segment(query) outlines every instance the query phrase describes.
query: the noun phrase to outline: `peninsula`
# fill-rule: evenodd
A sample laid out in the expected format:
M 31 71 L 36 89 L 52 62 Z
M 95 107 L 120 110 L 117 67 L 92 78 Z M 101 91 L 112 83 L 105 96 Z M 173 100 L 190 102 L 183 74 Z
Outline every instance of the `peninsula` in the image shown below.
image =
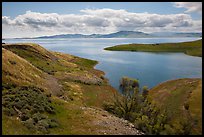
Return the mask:
M 144 52 L 182 52 L 188 55 L 202 57 L 202 39 L 198 40 L 189 42 L 171 43 L 163 43 L 145 44 L 135 44 L 137 43 L 131 44 L 117 45 L 112 47 L 108 47 L 104 49 L 106 50 L 117 51 L 131 51 L 135 52 L 139 51 Z

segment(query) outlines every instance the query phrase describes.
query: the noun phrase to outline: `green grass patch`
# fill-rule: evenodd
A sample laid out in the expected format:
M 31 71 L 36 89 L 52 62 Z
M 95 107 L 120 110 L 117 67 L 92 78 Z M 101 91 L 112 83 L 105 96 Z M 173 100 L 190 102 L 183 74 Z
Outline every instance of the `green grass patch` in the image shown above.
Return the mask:
M 103 108 L 103 103 L 108 102 L 106 101 L 111 102 L 112 102 L 114 93 L 116 92 L 113 88 L 107 85 L 100 86 L 94 85 L 81 85 L 82 87 L 83 99 L 83 103 L 87 105 L 88 106 L 93 106 Z
M 80 107 L 83 105 L 80 105 L 75 102 L 65 102 L 57 98 L 55 98 L 52 104 L 56 109 L 56 115 L 51 115 L 50 117 L 54 119 L 57 119 L 60 124 L 58 127 L 50 129 L 50 134 L 67 135 L 82 135 L 93 134 L 93 131 L 90 131 L 91 127 L 93 129 L 97 128 L 90 124 L 87 124 L 91 121 L 90 117 L 89 117 L 85 115 L 83 110 Z
M 31 133 L 31 132 L 28 128 L 24 126 L 22 122 L 15 117 L 8 116 L 6 115 L 2 112 L 2 135 L 30 135 Z
M 74 63 L 78 64 L 80 66 L 89 68 L 93 68 L 98 62 L 94 60 L 87 59 L 83 58 L 80 58 L 75 56 L 73 62 Z

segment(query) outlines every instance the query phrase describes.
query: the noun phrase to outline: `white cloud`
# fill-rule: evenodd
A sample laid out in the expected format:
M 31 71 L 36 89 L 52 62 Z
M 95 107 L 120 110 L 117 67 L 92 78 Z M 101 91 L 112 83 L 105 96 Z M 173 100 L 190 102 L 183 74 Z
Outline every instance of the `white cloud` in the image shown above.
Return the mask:
M 17 37 L 29 37 L 46 35 L 50 35 L 66 33 L 81 33 L 85 34 L 102 33 L 100 34 L 110 33 L 122 30 L 131 30 L 147 32 L 164 31 L 181 31 L 202 32 L 202 20 L 193 20 L 190 15 L 186 14 L 168 14 L 164 15 L 160 14 L 138 13 L 129 12 L 123 9 L 119 10 L 107 9 L 86 9 L 79 11 L 83 14 L 68 14 L 46 13 L 41 13 L 28 11 L 24 14 L 18 16 L 13 19 L 6 16 L 2 16 L 2 21 L 3 37 L 7 37 L 10 35 Z
M 11 25 L 12 23 L 12 19 L 11 21 L 10 17 L 4 16 L 2 16 L 2 24 Z
M 202 2 L 174 2 L 174 6 L 178 8 L 185 8 L 188 9 L 184 12 L 187 13 L 196 12 L 201 14 L 202 12 Z

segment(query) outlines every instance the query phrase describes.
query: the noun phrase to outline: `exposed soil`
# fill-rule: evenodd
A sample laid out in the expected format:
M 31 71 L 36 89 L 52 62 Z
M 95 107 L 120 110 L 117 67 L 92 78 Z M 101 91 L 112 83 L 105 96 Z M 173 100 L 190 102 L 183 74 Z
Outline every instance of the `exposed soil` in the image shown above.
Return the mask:
M 49 92 L 53 95 L 58 96 L 63 95 L 63 93 L 62 86 L 59 84 L 57 79 L 50 75 L 47 75 L 46 80 L 47 84 L 46 82 L 47 85 L 45 86 L 49 88 L 47 89 L 51 91 Z
M 104 110 L 99 108 L 87 107 L 82 107 L 80 108 L 84 110 L 85 115 L 87 115 L 92 118 L 89 124 L 91 124 L 95 126 L 96 127 L 94 132 L 97 134 L 102 135 L 143 135 L 145 134 L 135 128 L 133 124 L 129 122 L 128 121 L 121 118 L 119 118 L 111 114 Z

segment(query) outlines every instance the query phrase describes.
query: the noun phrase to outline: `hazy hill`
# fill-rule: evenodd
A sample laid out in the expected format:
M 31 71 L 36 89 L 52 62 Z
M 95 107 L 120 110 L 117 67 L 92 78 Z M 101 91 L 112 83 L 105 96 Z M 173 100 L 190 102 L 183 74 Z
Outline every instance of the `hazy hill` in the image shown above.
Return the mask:
M 108 34 L 92 34 L 88 35 L 80 34 L 63 34 L 59 35 L 47 36 L 35 37 L 38 38 L 142 38 L 159 37 L 202 37 L 202 33 L 178 33 L 166 32 L 162 32 L 150 33 L 150 34 L 142 32 L 136 31 L 121 31 L 117 32 Z
M 89 35 L 77 34 L 66 34 L 58 35 L 48 36 L 36 37 L 39 38 L 127 38 L 142 37 L 149 37 L 149 34 L 143 33 L 144 32 L 130 31 L 119 31 L 119 32 L 107 34 L 93 34 Z
M 101 38 L 135 38 L 146 37 L 150 37 L 152 36 L 146 33 L 134 31 L 120 31 L 118 32 L 109 34 L 98 36 Z
M 178 33 L 180 32 L 157 32 L 153 33 L 150 33 L 150 35 L 157 37 L 202 37 L 202 33 L 195 33 L 191 32 L 193 33 L 185 32 L 187 33 L 182 32 Z

